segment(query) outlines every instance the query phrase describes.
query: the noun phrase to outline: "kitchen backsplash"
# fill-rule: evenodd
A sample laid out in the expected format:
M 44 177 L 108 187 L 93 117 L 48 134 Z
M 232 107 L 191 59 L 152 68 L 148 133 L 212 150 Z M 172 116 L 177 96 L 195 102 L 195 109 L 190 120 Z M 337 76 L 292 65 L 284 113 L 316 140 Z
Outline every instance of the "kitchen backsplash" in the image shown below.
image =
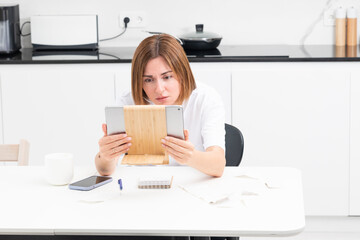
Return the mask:
M 360 6 L 360 0 L 235 0 L 184 0 L 180 1 L 168 0 L 134 0 L 128 1 L 118 0 L 17 0 L 7 0 L 7 3 L 19 3 L 21 22 L 28 21 L 30 16 L 35 15 L 74 14 L 99 14 L 99 35 L 100 39 L 114 36 L 121 32 L 119 21 L 121 12 L 142 11 L 146 13 L 147 26 L 142 28 L 129 28 L 124 35 L 111 41 L 101 42 L 99 46 L 135 46 L 149 34 L 143 30 L 165 32 L 178 35 L 195 30 L 195 24 L 204 23 L 204 30 L 218 33 L 223 36 L 222 45 L 253 44 L 300 44 L 303 37 L 309 33 L 305 40 L 305 44 L 334 44 L 334 26 L 324 26 L 323 14 L 324 8 L 334 8 L 340 5 L 345 7 L 354 6 L 359 10 Z M 22 41 L 23 47 L 30 47 L 30 37 L 24 37 Z M 27 24 L 24 28 L 24 33 L 29 32 L 30 28 Z M 313 30 L 309 32 L 313 24 Z

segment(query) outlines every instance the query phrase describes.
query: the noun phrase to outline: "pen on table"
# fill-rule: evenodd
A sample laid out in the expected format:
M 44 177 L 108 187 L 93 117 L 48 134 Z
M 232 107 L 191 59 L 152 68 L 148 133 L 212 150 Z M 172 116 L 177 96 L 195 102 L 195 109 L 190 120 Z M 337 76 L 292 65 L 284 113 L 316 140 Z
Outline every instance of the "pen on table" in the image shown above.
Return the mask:
M 118 179 L 118 183 L 121 191 L 123 189 L 122 180 L 120 179 Z

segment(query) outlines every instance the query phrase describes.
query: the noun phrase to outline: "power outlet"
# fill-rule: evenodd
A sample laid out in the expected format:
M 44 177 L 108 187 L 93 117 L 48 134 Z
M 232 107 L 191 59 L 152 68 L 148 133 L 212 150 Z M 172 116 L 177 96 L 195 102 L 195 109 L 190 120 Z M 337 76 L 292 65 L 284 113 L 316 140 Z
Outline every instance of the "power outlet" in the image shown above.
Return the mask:
M 336 18 L 335 13 L 336 10 L 331 8 L 327 10 L 324 13 L 323 17 L 324 25 L 327 26 L 335 26 L 335 22 Z
M 125 26 L 124 22 L 124 18 L 127 17 L 131 20 L 130 21 L 127 26 L 129 28 L 144 28 L 148 26 L 148 18 L 146 12 L 142 11 L 127 11 L 125 12 L 120 12 L 119 19 L 119 26 L 122 28 L 126 27 Z

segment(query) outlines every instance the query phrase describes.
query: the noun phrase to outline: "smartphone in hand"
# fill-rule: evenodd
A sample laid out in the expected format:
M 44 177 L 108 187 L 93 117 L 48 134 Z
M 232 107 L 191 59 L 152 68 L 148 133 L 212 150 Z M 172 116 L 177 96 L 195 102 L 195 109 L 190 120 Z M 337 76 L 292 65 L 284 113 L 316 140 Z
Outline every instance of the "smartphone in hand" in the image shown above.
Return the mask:
M 111 135 L 116 134 L 125 133 L 125 128 L 124 111 L 123 107 L 106 107 L 105 109 L 105 113 L 107 128 L 107 135 Z

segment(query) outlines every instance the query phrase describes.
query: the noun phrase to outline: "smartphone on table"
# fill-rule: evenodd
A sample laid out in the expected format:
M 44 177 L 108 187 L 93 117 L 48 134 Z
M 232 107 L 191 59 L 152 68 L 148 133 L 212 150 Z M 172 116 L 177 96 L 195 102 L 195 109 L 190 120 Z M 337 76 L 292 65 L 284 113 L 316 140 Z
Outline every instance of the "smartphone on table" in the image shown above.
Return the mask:
M 102 176 L 91 176 L 89 177 L 88 177 L 79 181 L 69 184 L 69 188 L 73 190 L 77 190 L 88 191 L 103 185 L 108 183 L 112 181 L 112 177 Z

